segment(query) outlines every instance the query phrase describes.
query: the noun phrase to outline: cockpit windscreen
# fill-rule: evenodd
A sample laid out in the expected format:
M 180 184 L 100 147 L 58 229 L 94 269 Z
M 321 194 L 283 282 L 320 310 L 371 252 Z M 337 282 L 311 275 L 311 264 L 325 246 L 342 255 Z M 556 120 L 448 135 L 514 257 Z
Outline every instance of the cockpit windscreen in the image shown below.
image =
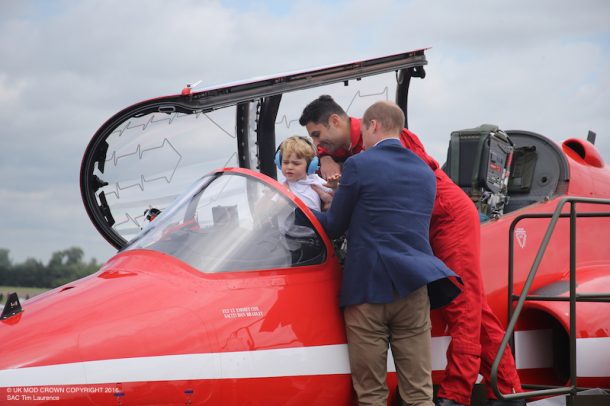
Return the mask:
M 206 273 L 275 269 L 323 263 L 326 256 L 324 244 L 304 215 L 298 215 L 299 208 L 284 195 L 256 178 L 229 172 L 223 172 L 200 180 L 173 205 L 155 219 L 130 244 L 125 250 L 146 249 L 159 251 L 173 256 Z

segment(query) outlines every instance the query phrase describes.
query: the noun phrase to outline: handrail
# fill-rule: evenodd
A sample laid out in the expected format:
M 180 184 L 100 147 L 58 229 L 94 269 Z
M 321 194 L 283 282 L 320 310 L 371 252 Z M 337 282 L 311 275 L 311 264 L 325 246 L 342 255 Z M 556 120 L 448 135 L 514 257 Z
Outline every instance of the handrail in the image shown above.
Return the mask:
M 574 395 L 579 389 L 576 385 L 576 301 L 589 301 L 610 302 L 610 293 L 584 294 L 576 294 L 576 217 L 610 217 L 610 213 L 599 213 L 591 212 L 576 214 L 576 203 L 582 203 L 610 205 L 610 200 L 606 199 L 575 197 L 566 197 L 559 202 L 552 215 L 545 213 L 520 215 L 515 218 L 509 228 L 509 273 L 508 277 L 509 323 L 491 368 L 491 387 L 498 399 L 505 400 L 523 399 L 542 396 L 568 394 Z M 526 392 L 507 394 L 499 393 L 497 378 L 499 364 L 509 342 L 512 338 L 517 320 L 522 310 L 525 300 L 558 300 L 570 302 L 570 329 L 569 333 L 570 349 L 570 377 L 571 385 Z M 569 297 L 561 298 L 550 298 L 542 296 L 528 296 L 529 291 L 559 219 L 559 218 L 570 217 L 570 292 Z M 513 292 L 513 275 L 514 231 L 516 224 L 526 218 L 551 218 L 550 222 L 516 305 L 513 314 L 512 310 Z M 570 204 L 570 213 L 562 213 L 565 204 Z

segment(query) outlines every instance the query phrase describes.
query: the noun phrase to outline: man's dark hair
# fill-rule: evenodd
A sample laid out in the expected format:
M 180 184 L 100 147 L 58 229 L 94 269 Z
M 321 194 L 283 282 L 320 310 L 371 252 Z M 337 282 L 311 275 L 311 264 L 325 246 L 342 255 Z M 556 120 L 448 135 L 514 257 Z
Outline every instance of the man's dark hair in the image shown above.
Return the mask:
M 335 102 L 331 96 L 327 95 L 321 95 L 321 96 L 309 103 L 305 108 L 299 120 L 300 125 L 304 126 L 308 123 L 320 124 L 327 125 L 330 117 L 333 113 L 343 117 L 347 116 L 344 110 Z

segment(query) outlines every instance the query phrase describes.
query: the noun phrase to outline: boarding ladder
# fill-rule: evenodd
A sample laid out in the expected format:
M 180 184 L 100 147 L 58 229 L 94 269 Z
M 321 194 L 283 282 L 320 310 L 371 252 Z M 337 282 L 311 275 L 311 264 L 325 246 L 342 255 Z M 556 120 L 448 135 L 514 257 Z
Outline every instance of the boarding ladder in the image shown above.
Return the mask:
M 577 392 L 591 388 L 577 387 L 576 331 L 576 302 L 600 302 L 610 303 L 610 293 L 582 294 L 576 292 L 576 218 L 610 217 L 610 212 L 585 212 L 577 213 L 576 204 L 581 203 L 610 206 L 610 200 L 604 199 L 573 197 L 566 197 L 561 200 L 553 213 L 524 214 L 516 217 L 511 224 L 509 230 L 508 292 L 508 300 L 509 324 L 492 366 L 491 373 L 491 386 L 498 399 L 508 400 L 519 399 L 527 399 L 557 395 L 566 395 L 566 402 L 568 406 L 595 405 L 599 404 L 610 405 L 610 388 L 603 388 L 609 395 L 600 401 L 598 396 L 576 396 Z M 570 386 L 555 386 L 522 384 L 523 388 L 531 391 L 519 393 L 504 394 L 499 392 L 497 381 L 499 363 L 505 350 L 512 338 L 517 321 L 526 300 L 531 301 L 569 301 L 569 315 L 570 327 L 569 331 L 570 363 Z M 559 218 L 570 218 L 569 225 L 570 266 L 569 297 L 563 297 L 540 295 L 528 295 L 528 294 Z M 514 239 L 514 229 L 521 220 L 526 219 L 551 219 L 520 295 L 513 295 Z M 569 213 L 563 213 L 563 208 L 569 204 Z M 517 302 L 513 311 L 513 301 Z

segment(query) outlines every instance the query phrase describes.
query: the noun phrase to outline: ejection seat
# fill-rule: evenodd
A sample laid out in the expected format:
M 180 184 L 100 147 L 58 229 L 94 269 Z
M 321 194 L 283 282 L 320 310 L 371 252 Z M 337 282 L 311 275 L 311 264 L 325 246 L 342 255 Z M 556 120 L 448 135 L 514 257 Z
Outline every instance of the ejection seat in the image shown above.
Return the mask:
M 508 184 L 511 164 L 514 148 L 513 144 L 507 134 L 494 125 L 485 124 L 475 128 L 456 131 L 452 132 L 446 163 L 443 168 L 449 177 L 468 194 L 476 205 L 483 218 L 496 218 L 503 214 L 504 207 L 508 201 Z

